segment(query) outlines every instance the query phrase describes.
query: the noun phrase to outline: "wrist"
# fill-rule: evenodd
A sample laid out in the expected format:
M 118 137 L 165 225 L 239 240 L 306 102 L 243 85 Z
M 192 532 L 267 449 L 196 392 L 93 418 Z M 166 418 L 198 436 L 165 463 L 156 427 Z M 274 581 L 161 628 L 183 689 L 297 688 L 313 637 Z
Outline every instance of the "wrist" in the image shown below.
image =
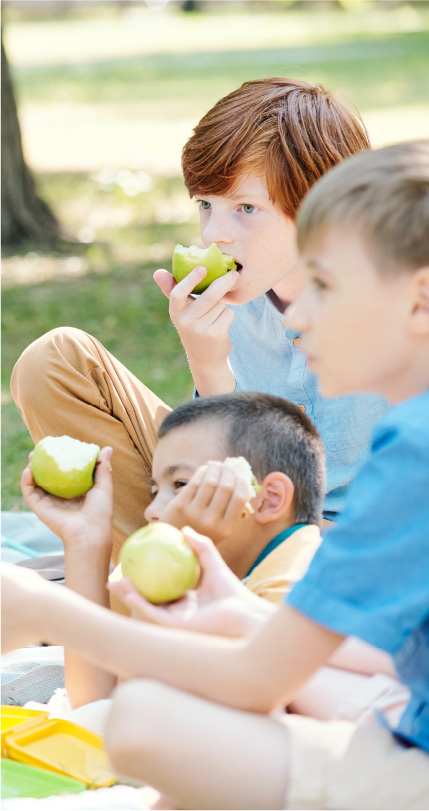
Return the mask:
M 79 551 L 79 554 L 86 554 L 96 556 L 105 553 L 110 555 L 112 548 L 112 534 L 110 530 L 102 531 L 94 531 L 89 529 L 79 534 L 75 533 L 63 533 L 61 537 L 64 547 L 66 553 L 71 553 Z
M 235 391 L 236 383 L 233 373 L 228 360 L 218 364 L 205 364 L 203 368 L 196 366 L 188 356 L 188 360 L 192 376 L 197 390 L 200 396 L 208 396 L 214 394 L 220 394 L 229 393 Z

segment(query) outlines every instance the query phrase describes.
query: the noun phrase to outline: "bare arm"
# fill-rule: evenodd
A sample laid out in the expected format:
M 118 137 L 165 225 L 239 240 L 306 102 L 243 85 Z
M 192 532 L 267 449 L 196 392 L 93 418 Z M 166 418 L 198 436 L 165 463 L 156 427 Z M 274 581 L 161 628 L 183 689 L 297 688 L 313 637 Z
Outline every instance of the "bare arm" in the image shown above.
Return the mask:
M 333 655 L 330 659 L 329 664 L 332 667 L 365 675 L 373 675 L 377 673 L 382 673 L 391 677 L 397 677 L 393 664 L 392 658 L 385 652 L 355 637 L 349 637 Z
M 116 615 L 68 590 L 48 583 L 38 590 L 37 600 L 30 592 L 30 602 L 25 590 L 19 587 L 19 573 L 14 572 L 14 588 L 3 584 L 3 598 L 10 611 L 15 611 L 14 624 L 20 629 L 20 615 L 24 624 L 30 604 L 34 607 L 30 638 L 42 637 L 52 644 L 62 644 L 94 665 L 124 678 L 144 677 L 162 681 L 219 703 L 254 712 L 266 712 L 289 703 L 299 688 L 315 670 L 325 662 L 344 638 L 318 625 L 288 605 L 283 605 L 254 633 L 240 639 L 229 639 L 157 627 Z
M 65 587 L 105 608 L 109 607 L 109 594 L 106 587 L 112 546 L 111 533 L 112 495 L 111 467 L 110 463 L 111 449 L 105 448 L 101 451 L 95 474 L 96 485 L 85 495 L 71 500 L 61 499 L 50 495 L 35 485 L 29 464 L 23 473 L 21 483 L 23 495 L 30 507 L 46 525 L 52 529 L 63 541 L 65 553 Z M 65 681 L 70 703 L 73 708 L 109 695 L 116 684 L 116 679 L 101 667 L 95 666 L 66 648 L 65 653 Z

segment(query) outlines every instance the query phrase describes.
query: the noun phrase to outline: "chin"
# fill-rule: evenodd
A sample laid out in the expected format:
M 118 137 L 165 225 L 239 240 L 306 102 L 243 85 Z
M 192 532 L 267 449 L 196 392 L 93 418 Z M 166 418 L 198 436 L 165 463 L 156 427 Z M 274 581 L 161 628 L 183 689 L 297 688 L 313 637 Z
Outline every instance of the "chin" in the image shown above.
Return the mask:
M 319 377 L 319 389 L 323 397 L 328 398 L 335 398 L 350 395 L 354 395 L 358 393 L 362 393 L 362 389 L 352 385 L 348 385 L 343 382 L 341 383 L 332 380 L 326 381 Z
M 323 397 L 328 398 L 333 398 L 342 396 L 353 393 L 350 389 L 346 388 L 331 380 L 326 380 L 319 376 L 319 390 Z
M 223 298 L 223 301 L 228 304 L 235 305 L 239 305 L 247 303 L 253 299 L 253 297 L 246 296 L 244 293 L 239 290 L 233 290 L 225 295 Z

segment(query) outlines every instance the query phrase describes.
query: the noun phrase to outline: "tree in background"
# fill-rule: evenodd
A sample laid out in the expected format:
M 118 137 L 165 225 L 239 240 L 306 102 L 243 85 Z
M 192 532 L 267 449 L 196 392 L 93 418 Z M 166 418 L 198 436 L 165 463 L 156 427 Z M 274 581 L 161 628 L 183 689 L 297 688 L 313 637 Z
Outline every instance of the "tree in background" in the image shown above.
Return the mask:
M 18 245 L 27 240 L 39 243 L 55 243 L 61 236 L 61 227 L 48 205 L 37 195 L 33 177 L 24 159 L 21 134 L 13 88 L 11 80 L 8 62 L 3 43 L 3 37 L 1 33 L 1 187 L 2 218 L 1 235 L 3 245 Z

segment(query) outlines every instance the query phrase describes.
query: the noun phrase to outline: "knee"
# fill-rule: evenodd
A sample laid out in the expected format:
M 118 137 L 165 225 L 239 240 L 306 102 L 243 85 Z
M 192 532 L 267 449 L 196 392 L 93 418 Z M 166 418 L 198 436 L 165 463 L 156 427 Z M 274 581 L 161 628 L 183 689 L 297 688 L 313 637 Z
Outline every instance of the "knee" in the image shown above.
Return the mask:
M 113 769 L 119 774 L 129 774 L 131 764 L 137 760 L 144 763 L 154 758 L 158 749 L 162 744 L 163 717 L 167 710 L 167 694 L 169 688 L 159 683 L 143 679 L 126 682 L 117 687 L 113 695 L 113 702 L 104 733 L 104 743 Z
M 62 367 L 65 360 L 72 356 L 74 347 L 91 338 L 84 331 L 71 327 L 58 327 L 46 333 L 34 341 L 24 350 L 14 366 L 11 379 L 11 393 L 19 409 L 23 412 L 28 402 L 30 406 L 39 396 L 43 396 L 43 387 L 48 386 L 55 374 L 55 369 Z

